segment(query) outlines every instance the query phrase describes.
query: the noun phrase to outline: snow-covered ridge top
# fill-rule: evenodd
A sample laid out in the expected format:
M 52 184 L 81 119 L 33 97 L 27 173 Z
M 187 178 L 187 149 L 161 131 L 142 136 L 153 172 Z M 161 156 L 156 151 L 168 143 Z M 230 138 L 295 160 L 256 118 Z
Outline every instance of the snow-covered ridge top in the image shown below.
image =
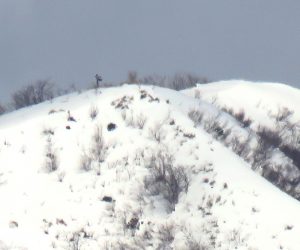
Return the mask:
M 272 121 L 270 121 L 268 115 L 277 113 L 281 109 L 287 108 L 295 113 L 293 117 L 294 121 L 300 120 L 299 104 L 300 96 L 300 90 L 285 84 L 279 83 L 256 82 L 252 82 L 241 80 L 234 80 L 230 81 L 223 81 L 206 84 L 199 84 L 194 88 L 181 91 L 190 96 L 195 96 L 195 90 L 201 96 L 200 100 L 211 102 L 213 102 L 221 107 L 225 107 L 230 108 L 236 111 L 243 110 L 247 110 L 247 116 L 255 118 L 255 120 L 263 125 L 271 126 Z
M 244 104 L 256 105 L 260 103 L 269 104 L 271 109 L 276 108 L 283 105 L 289 108 L 298 108 L 298 105 L 300 97 L 300 90 L 291 86 L 285 84 L 279 83 L 257 82 L 252 82 L 241 80 L 232 80 L 230 81 L 222 81 L 213 83 L 205 84 L 199 84 L 194 88 L 182 91 L 182 92 L 190 95 L 194 94 L 193 92 L 197 89 L 205 95 L 205 98 L 210 97 L 220 98 L 224 104 L 231 102 L 239 103 Z

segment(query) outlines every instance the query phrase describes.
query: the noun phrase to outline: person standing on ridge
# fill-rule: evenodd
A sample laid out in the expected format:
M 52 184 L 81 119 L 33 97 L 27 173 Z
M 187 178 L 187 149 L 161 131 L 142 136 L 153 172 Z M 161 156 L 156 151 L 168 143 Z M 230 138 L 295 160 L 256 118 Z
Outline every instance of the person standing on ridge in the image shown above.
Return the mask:
M 96 81 L 96 88 L 99 88 L 100 84 L 101 80 L 102 82 L 102 77 L 97 74 L 95 75 Z

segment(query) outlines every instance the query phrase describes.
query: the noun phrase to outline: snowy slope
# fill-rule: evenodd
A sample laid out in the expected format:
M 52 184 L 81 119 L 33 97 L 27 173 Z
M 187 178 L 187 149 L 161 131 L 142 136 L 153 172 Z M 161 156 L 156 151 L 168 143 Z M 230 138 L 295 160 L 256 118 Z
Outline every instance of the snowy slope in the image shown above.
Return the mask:
M 284 193 L 254 172 L 246 162 L 192 121 L 188 114 L 190 110 L 199 107 L 209 114 L 218 113 L 217 107 L 187 94 L 157 87 L 126 85 L 122 87 L 88 91 L 60 97 L 48 102 L 0 116 L 0 249 L 273 249 L 299 249 L 300 203 Z M 178 200 L 169 198 L 168 188 L 159 178 L 153 179 L 155 166 L 164 165 L 175 171 L 173 176 L 188 177 L 188 182 L 177 178 L 180 191 Z M 207 90 L 207 97 L 216 95 L 218 89 L 226 91 L 225 83 Z M 49 169 L 49 164 L 54 154 L 57 159 L 57 169 Z M 238 123 L 225 114 L 221 116 L 234 126 Z M 239 88 L 239 84 L 233 83 L 233 88 Z M 185 183 L 189 188 L 180 188 Z M 265 90 L 260 89 L 262 97 Z M 98 113 L 91 117 L 96 109 Z M 287 97 L 292 104 L 292 97 Z
M 299 200 L 300 198 L 300 126 L 300 116 L 298 110 L 298 105 L 300 94 L 299 90 L 283 84 L 275 83 L 257 83 L 242 81 L 224 81 L 203 85 L 199 85 L 195 88 L 181 91 L 189 96 L 193 96 L 204 101 L 212 103 L 221 113 L 224 112 L 239 121 L 241 127 L 245 128 L 248 132 L 247 139 L 241 140 L 238 134 L 233 135 L 235 138 L 225 142 L 228 146 L 245 160 L 251 164 L 252 168 L 258 172 L 283 190 Z M 252 154 L 248 154 L 248 138 L 254 138 L 257 146 L 251 148 Z M 239 145 L 238 148 L 243 147 L 247 149 L 242 152 L 236 149 L 236 141 Z
M 278 83 L 251 82 L 240 80 L 234 80 L 230 81 L 223 81 L 207 84 L 200 84 L 194 88 L 181 91 L 190 96 L 194 96 L 196 91 L 200 98 L 209 102 L 213 102 L 223 107 L 233 108 L 236 112 L 242 109 L 246 111 L 247 115 L 255 120 L 255 122 L 265 125 L 272 125 L 269 115 L 272 114 L 276 114 L 278 110 L 285 107 L 293 111 L 298 111 L 299 108 L 300 90 L 284 84 Z M 294 119 L 300 120 L 300 113 L 296 112 Z

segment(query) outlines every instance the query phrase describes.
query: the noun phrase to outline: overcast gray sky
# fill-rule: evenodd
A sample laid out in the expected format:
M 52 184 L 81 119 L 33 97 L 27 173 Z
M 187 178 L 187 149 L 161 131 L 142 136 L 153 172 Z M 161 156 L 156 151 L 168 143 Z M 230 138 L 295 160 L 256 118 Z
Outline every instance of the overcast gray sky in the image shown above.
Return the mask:
M 86 86 L 92 82 L 96 72 L 102 74 L 105 81 L 116 81 L 125 80 L 128 70 L 135 70 L 142 74 L 156 73 L 169 75 L 179 71 L 185 71 L 202 75 L 214 80 L 238 78 L 254 80 L 283 82 L 300 87 L 300 0 L 294 0 L 221 0 L 69 0 L 0 0 L 0 102 L 7 102 L 11 92 L 22 86 L 39 79 L 51 78 L 58 86 L 67 86 L 71 84 Z

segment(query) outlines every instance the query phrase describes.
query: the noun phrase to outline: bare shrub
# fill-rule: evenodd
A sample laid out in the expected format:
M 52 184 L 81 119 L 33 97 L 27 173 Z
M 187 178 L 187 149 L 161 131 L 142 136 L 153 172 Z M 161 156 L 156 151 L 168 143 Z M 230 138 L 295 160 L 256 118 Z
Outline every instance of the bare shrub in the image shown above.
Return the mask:
M 150 195 L 162 195 L 163 198 L 169 202 L 169 208 L 172 212 L 175 208 L 175 206 L 178 202 L 179 196 L 182 192 L 187 192 L 189 187 L 189 180 L 188 176 L 184 167 L 180 166 L 174 167 L 174 160 L 173 156 L 166 152 L 159 151 L 158 153 L 152 155 L 149 165 L 150 175 L 145 178 L 144 182 L 145 190 L 149 191 Z
M 208 83 L 209 81 L 206 77 L 202 77 L 189 73 L 176 73 L 175 75 L 171 76 L 164 76 L 156 74 L 149 75 L 138 78 L 137 72 L 133 71 L 128 72 L 128 77 L 127 82 L 132 83 L 139 83 L 153 85 L 159 86 L 161 87 L 165 87 L 177 90 L 180 90 L 196 86 L 196 83 Z
M 107 147 L 105 144 L 101 126 L 96 126 L 96 128 L 92 138 L 93 141 L 91 153 L 92 153 L 93 159 L 100 163 L 104 162 L 107 152 Z
M 46 149 L 46 159 L 45 166 L 47 171 L 49 172 L 53 172 L 57 170 L 58 168 L 58 160 L 56 152 L 54 149 L 52 140 L 50 136 L 49 136 L 47 140 Z
M 82 245 L 82 237 L 80 233 L 78 232 L 74 232 L 71 237 L 69 241 L 69 249 L 72 250 L 80 250 Z
M 232 131 L 230 127 L 229 129 L 227 126 L 227 123 L 223 123 L 219 120 L 219 116 L 215 116 L 217 117 L 212 117 L 208 119 L 204 119 L 202 123 L 203 128 L 210 134 L 214 136 L 217 139 L 224 142 L 229 135 L 230 135 Z
M 94 120 L 97 116 L 99 112 L 98 108 L 96 107 L 98 106 L 91 106 L 89 111 L 89 115 L 92 120 Z
M 283 153 L 291 159 L 292 159 L 294 165 L 298 167 L 299 170 L 300 168 L 300 149 L 296 148 L 291 145 L 282 145 L 280 148 Z
M 204 130 L 210 134 L 215 138 L 223 142 L 226 142 L 227 137 L 232 133 L 232 128 L 228 127 L 227 123 L 220 120 L 220 114 L 219 114 L 212 116 L 205 116 L 203 111 L 202 111 L 194 109 L 188 112 L 188 114 L 190 119 L 194 122 L 195 126 L 202 126 Z
M 207 78 L 203 77 L 201 77 L 188 73 L 176 73 L 169 81 L 169 87 L 176 90 L 180 90 L 188 88 L 195 87 L 196 85 L 196 83 L 207 83 L 209 82 Z
M 250 118 L 246 117 L 245 111 L 242 109 L 237 112 L 236 113 L 233 109 L 229 108 L 225 108 L 227 107 L 221 109 L 224 110 L 222 111 L 229 113 L 231 115 L 238 121 L 242 124 L 242 127 L 246 128 L 250 126 L 252 122 L 252 120 Z
M 293 142 L 292 134 L 290 130 L 293 126 L 280 126 L 280 124 L 287 115 L 275 116 L 280 118 L 276 123 L 276 128 L 271 129 L 264 127 L 259 127 L 257 133 L 258 140 L 255 148 L 253 149 L 251 157 L 249 157 L 249 161 L 251 164 L 253 169 L 259 169 L 263 177 L 264 177 L 279 188 L 297 199 L 300 198 L 298 187 L 300 179 L 298 170 L 300 167 L 300 151 Z M 280 164 L 273 160 L 273 156 L 276 151 L 283 153 L 287 157 L 286 161 Z
M 300 170 L 300 148 L 299 144 L 300 138 L 300 126 L 299 122 L 294 122 L 296 123 L 291 122 L 291 118 L 294 112 L 284 107 L 279 109 L 277 113 L 271 116 L 275 121 L 277 127 L 270 132 L 270 129 L 264 128 L 264 138 L 267 131 L 269 134 L 268 139 L 274 146 L 279 148 L 284 154 L 292 160 L 294 165 Z
M 172 249 L 171 246 L 171 245 L 175 238 L 175 225 L 172 223 L 167 223 L 165 224 L 160 226 L 158 231 L 160 242 L 160 243 L 157 249 Z
M 192 233 L 186 228 L 185 227 L 183 232 L 185 237 L 186 244 L 189 250 L 206 250 L 210 249 L 209 247 L 200 241 L 195 239 Z
M 141 113 L 135 116 L 133 113 L 132 109 L 129 115 L 126 110 L 123 110 L 122 114 L 121 112 L 122 118 L 126 123 L 127 126 L 130 126 L 134 128 L 143 129 L 147 120 L 147 117 L 143 114 Z
M 73 232 L 72 233 L 68 240 L 69 245 L 69 249 L 71 250 L 75 250 L 86 249 L 86 248 L 87 247 L 83 246 L 88 244 L 84 244 L 87 240 L 92 239 L 93 239 L 93 235 L 92 234 L 87 232 L 84 228 L 81 229 L 77 231 Z
M 269 116 L 274 119 L 274 126 L 271 128 L 260 126 L 255 131 L 250 128 L 247 129 L 247 137 L 232 133 L 232 129 L 227 126 L 226 122 L 221 122 L 218 116 L 209 118 L 203 111 L 193 110 L 189 111 L 189 116 L 194 122 L 196 127 L 199 125 L 216 138 L 251 165 L 252 169 L 260 173 L 265 178 L 282 190 L 291 195 L 296 199 L 300 199 L 299 185 L 300 177 L 300 148 L 299 144 L 300 138 L 300 122 L 292 122 L 292 118 L 293 112 L 286 108 L 282 108 L 275 114 Z M 249 127 L 251 122 L 250 119 L 247 119 L 244 110 L 236 113 L 231 109 L 225 108 L 225 111 L 235 117 L 241 123 L 242 127 Z M 285 160 L 279 163 L 277 156 Z
M 143 129 L 147 120 L 147 117 L 141 113 L 142 114 L 137 115 L 135 123 L 136 125 L 139 129 Z
M 259 127 L 257 133 L 257 134 L 259 137 L 260 143 L 262 143 L 266 145 L 273 146 L 271 147 L 277 148 L 282 144 L 282 140 L 280 134 L 279 135 L 278 131 L 274 130 L 264 127 Z
M 232 151 L 236 153 L 237 155 L 241 157 L 247 161 L 252 150 L 250 146 L 251 139 L 251 135 L 250 134 L 245 138 L 240 138 L 240 136 L 233 136 L 230 141 L 225 143 L 226 146 L 232 149 Z
M 188 114 L 189 118 L 194 122 L 195 126 L 196 126 L 200 125 L 203 119 L 204 115 L 204 113 L 199 110 L 193 109 L 194 110 L 190 110 Z
M 130 104 L 131 104 L 134 99 L 134 97 L 132 96 L 126 96 L 126 95 L 122 97 L 115 100 L 111 102 L 111 105 L 115 107 L 117 109 L 126 110 L 124 109 L 129 109 Z
M 6 112 L 6 108 L 2 105 L 0 103 L 0 115 L 4 114 Z
M 93 161 L 92 157 L 85 152 L 81 155 L 80 164 L 80 168 L 85 171 L 86 171 L 86 172 L 91 170 L 92 168 L 92 161 Z
M 233 249 L 237 249 L 242 246 L 243 246 L 247 238 L 246 236 L 242 237 L 241 232 L 241 231 L 237 229 L 234 229 L 227 233 L 227 239 L 230 244 L 232 248 Z
M 94 133 L 92 136 L 92 140 L 91 147 L 88 153 L 86 153 L 84 149 L 83 151 L 84 153 L 82 154 L 81 159 L 81 169 L 87 171 L 89 171 L 94 168 L 97 172 L 98 175 L 100 175 L 100 171 L 101 165 L 104 162 L 107 155 L 108 147 L 105 142 L 104 139 L 101 126 L 96 126 Z
M 252 166 L 252 169 L 257 170 L 262 170 L 262 172 L 270 165 L 270 161 L 272 157 L 273 152 L 273 148 L 271 145 L 260 139 L 259 139 L 256 145 L 257 146 L 253 148 L 251 156 L 249 160 Z
M 59 182 L 63 182 L 64 178 L 65 178 L 66 174 L 63 170 L 61 173 L 60 171 L 57 175 L 58 180 Z
M 281 107 L 283 108 L 279 108 L 277 113 L 273 115 L 271 114 L 270 116 L 275 119 L 276 122 L 280 122 L 287 121 L 294 113 L 295 112 L 291 110 L 286 107 Z
M 165 76 L 158 75 L 156 74 L 152 74 L 154 75 L 150 75 L 142 77 L 140 80 L 141 83 L 149 85 L 157 85 L 162 87 L 166 87 L 167 85 L 167 77 Z
M 54 96 L 53 84 L 48 81 L 50 80 L 40 80 L 35 83 L 24 87 L 12 95 L 12 99 L 13 103 L 12 103 L 15 109 L 19 109 L 28 106 L 40 103 L 53 98 Z
M 270 164 L 274 149 L 278 148 L 282 145 L 282 140 L 279 134 L 276 130 L 274 130 L 264 127 L 259 127 L 257 133 L 258 138 L 257 145 L 253 150 L 251 161 L 253 168 L 256 169 L 260 168 L 261 169 L 265 169 L 265 177 L 270 180 L 274 183 L 274 175 L 273 173 L 271 177 L 269 174 L 270 170 L 272 169 L 267 166 Z M 268 169 L 269 168 L 270 169 L 266 171 L 267 168 Z
M 42 132 L 43 135 L 51 136 L 55 134 L 54 129 L 50 128 L 44 128 Z
M 153 139 L 157 142 L 159 143 L 163 141 L 162 140 L 165 138 L 165 132 L 162 127 L 164 125 L 161 123 L 157 123 L 155 126 L 149 129 L 149 133 L 152 139 Z
M 136 71 L 130 71 L 128 72 L 127 83 L 139 83 L 138 75 Z

